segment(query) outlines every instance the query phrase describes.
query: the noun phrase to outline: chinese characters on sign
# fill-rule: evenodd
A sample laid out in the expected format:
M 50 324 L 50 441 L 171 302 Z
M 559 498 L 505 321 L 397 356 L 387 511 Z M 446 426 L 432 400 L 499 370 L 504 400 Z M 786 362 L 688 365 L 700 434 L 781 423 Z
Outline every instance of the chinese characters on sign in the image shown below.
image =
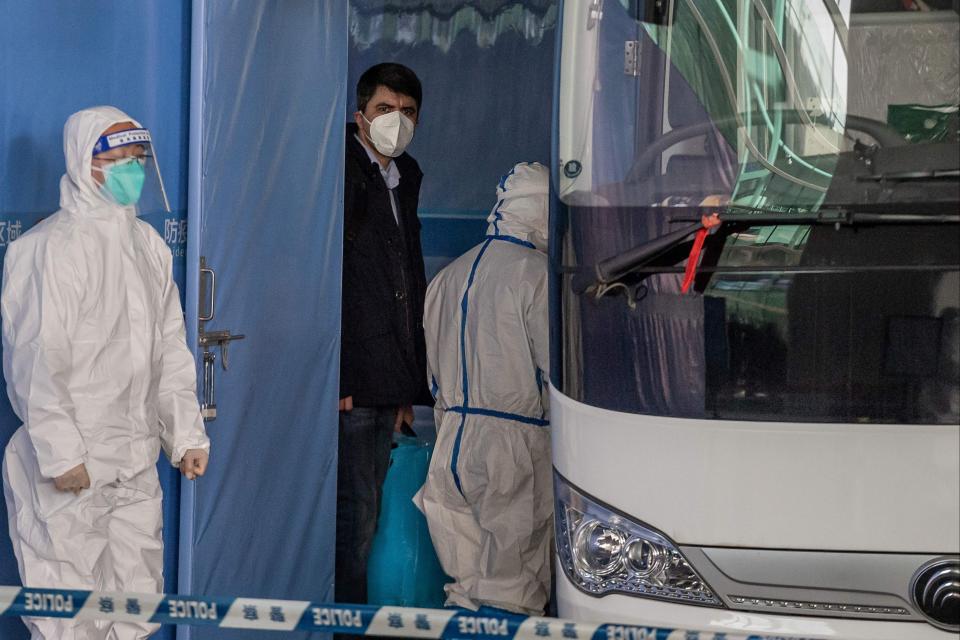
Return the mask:
M 166 218 L 164 221 L 164 240 L 170 248 L 174 258 L 180 258 L 185 256 L 185 249 L 187 238 L 187 220 L 183 220 L 176 218 Z
M 22 222 L 19 220 L 0 220 L 0 247 L 5 247 L 10 243 L 16 240 L 22 234 Z

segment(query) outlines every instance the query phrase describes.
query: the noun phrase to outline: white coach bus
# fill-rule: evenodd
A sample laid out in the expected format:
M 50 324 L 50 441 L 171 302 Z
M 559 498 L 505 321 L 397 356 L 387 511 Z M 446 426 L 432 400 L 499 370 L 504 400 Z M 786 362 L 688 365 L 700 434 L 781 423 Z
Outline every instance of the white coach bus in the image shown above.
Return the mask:
M 942 10 L 864 14 L 847 0 L 564 0 L 558 66 L 555 156 L 557 193 L 552 221 L 552 419 L 556 509 L 558 615 L 563 617 L 748 634 L 875 640 L 955 637 L 960 621 L 960 234 L 957 137 L 958 27 L 956 2 Z M 724 224 L 704 241 L 697 270 L 684 274 L 698 220 L 717 211 Z M 930 10 L 945 3 L 929 1 L 909 4 Z

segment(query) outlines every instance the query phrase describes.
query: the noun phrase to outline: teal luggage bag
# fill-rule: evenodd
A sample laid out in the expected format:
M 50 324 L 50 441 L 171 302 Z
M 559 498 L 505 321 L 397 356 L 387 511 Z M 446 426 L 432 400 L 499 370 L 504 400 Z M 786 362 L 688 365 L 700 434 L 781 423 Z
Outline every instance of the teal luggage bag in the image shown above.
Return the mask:
M 368 599 L 371 604 L 412 607 L 442 608 L 445 598 L 443 586 L 449 580 L 441 568 L 431 541 L 426 520 L 411 500 L 426 479 L 433 445 L 411 437 L 396 437 L 397 447 L 392 450 L 391 461 L 384 485 L 380 516 L 368 564 Z

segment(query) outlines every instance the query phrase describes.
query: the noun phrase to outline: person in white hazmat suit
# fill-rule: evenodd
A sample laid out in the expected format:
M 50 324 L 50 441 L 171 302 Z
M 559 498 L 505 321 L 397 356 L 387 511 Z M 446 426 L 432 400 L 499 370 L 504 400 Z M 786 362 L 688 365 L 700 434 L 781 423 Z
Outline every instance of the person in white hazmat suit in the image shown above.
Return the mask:
M 156 466 L 161 446 L 189 480 L 205 473 L 209 446 L 197 404 L 195 362 L 187 347 L 179 292 L 172 278 L 172 254 L 152 226 L 136 218 L 136 205 L 151 166 L 150 134 L 126 114 L 112 107 L 97 107 L 72 114 L 63 129 L 67 173 L 61 179 L 60 209 L 7 247 L 1 299 L 4 374 L 12 407 L 23 423 L 5 448 L 3 478 L 10 533 L 22 581 L 25 586 L 127 592 L 157 593 L 162 591 L 161 491 Z M 26 617 L 34 640 L 120 640 L 149 637 L 159 626 L 140 623 Z
M 550 594 L 553 499 L 547 387 L 548 362 L 547 259 L 546 252 L 549 180 L 546 167 L 537 163 L 521 163 L 501 179 L 497 188 L 497 204 L 490 215 L 486 239 L 442 270 L 427 288 L 424 324 L 427 349 L 428 377 L 435 395 L 438 435 L 426 482 L 413 500 L 425 516 L 441 565 L 454 582 L 445 586 L 448 604 L 476 610 L 485 605 L 525 614 L 541 615 Z

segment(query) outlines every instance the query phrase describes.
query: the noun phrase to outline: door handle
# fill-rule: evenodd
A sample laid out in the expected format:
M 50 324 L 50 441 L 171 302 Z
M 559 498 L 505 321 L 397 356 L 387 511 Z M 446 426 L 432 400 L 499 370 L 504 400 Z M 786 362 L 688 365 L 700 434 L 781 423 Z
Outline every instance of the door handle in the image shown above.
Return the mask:
M 199 307 L 201 311 L 198 314 L 198 319 L 201 323 L 213 320 L 215 313 L 215 305 L 216 275 L 213 269 L 207 266 L 205 257 L 201 256 L 200 261 L 200 285 L 199 289 L 200 295 Z M 208 275 L 210 282 L 210 292 L 208 297 L 206 294 L 206 290 L 203 284 L 204 274 Z M 205 306 L 209 307 L 209 313 L 204 316 L 202 311 Z M 205 305 L 205 301 L 208 301 L 208 305 Z
M 201 407 L 201 413 L 203 420 L 208 422 L 216 419 L 217 413 L 215 390 L 215 364 L 217 357 L 216 350 L 219 346 L 220 362 L 223 371 L 227 371 L 229 366 L 228 357 L 228 345 L 233 341 L 245 339 L 243 334 L 231 334 L 229 330 L 206 331 L 205 324 L 215 318 L 216 275 L 214 270 L 207 265 L 205 257 L 200 257 L 200 294 L 198 318 L 198 342 L 202 350 L 203 374 L 203 389 Z M 206 275 L 210 282 L 209 295 L 207 295 L 203 280 Z M 205 306 L 209 313 L 202 314 Z
M 246 335 L 240 334 L 234 335 L 228 330 L 208 332 L 200 334 L 199 341 L 200 345 L 207 349 L 212 346 L 219 346 L 221 354 L 221 366 L 224 371 L 228 371 L 227 347 L 231 341 L 240 340 L 244 339 Z

